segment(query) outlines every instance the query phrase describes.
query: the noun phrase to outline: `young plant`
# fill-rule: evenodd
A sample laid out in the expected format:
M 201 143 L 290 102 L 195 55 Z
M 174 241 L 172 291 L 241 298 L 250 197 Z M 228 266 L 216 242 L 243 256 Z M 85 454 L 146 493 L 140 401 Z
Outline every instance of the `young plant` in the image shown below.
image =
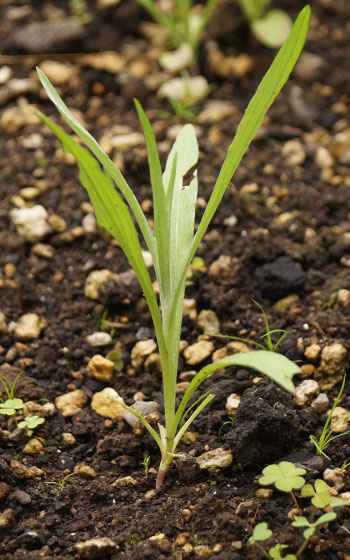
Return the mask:
M 281 10 L 277 9 L 266 11 L 271 1 L 272 0 L 238 0 L 239 5 L 250 26 L 252 32 L 261 43 L 269 47 L 274 48 L 279 47 L 284 41 L 288 35 L 292 26 L 292 22 L 287 13 Z
M 283 492 L 291 493 L 290 494 L 299 512 L 300 509 L 293 490 L 301 488 L 305 483 L 305 479 L 301 475 L 305 475 L 306 470 L 302 468 L 296 467 L 292 462 L 282 461 L 278 465 L 274 464 L 265 467 L 263 471 L 263 476 L 259 480 L 259 484 L 264 485 L 270 485 L 274 484 L 277 489 Z
M 264 344 L 248 339 L 243 338 L 234 336 L 224 335 L 219 334 L 213 335 L 219 338 L 225 338 L 233 340 L 237 340 L 248 344 L 253 345 L 263 350 L 268 350 L 272 352 L 277 352 L 278 347 L 287 335 L 288 331 L 281 329 L 275 329 L 271 330 L 267 315 L 265 311 L 261 305 L 256 300 L 252 299 L 253 303 L 259 308 L 262 313 L 264 319 L 265 327 L 265 333 L 259 338 L 265 338 Z M 271 335 L 275 333 L 282 333 L 281 335 L 275 343 L 273 343 Z
M 22 374 L 22 372 L 19 372 L 16 376 L 12 384 L 9 383 L 5 377 L 0 376 L 0 381 L 3 386 L 4 389 L 7 396 L 7 399 L 14 399 L 14 394 L 16 385 L 19 378 Z M 0 402 L 3 403 L 5 402 L 0 396 Z
M 18 424 L 18 428 L 25 429 L 26 429 L 26 432 L 29 437 L 33 434 L 33 430 L 40 425 L 45 422 L 45 419 L 35 415 L 31 416 L 26 416 L 23 421 L 19 422 Z
M 140 104 L 135 101 L 138 114 L 145 134 L 153 195 L 154 219 L 154 233 L 151 228 L 135 196 L 120 171 L 103 151 L 91 135 L 78 123 L 42 71 L 38 70 L 40 79 L 47 93 L 65 120 L 93 153 L 102 166 L 103 172 L 94 158 L 49 118 L 39 113 L 42 119 L 60 139 L 65 150 L 75 156 L 79 167 L 81 182 L 87 190 L 95 210 L 98 223 L 116 238 L 138 277 L 151 314 L 157 339 L 162 369 L 165 418 L 165 425 L 159 424 L 158 434 L 139 412 L 125 405 L 126 409 L 133 413 L 153 437 L 161 451 L 161 461 L 157 478 L 157 488 L 161 487 L 166 473 L 176 454 L 176 450 L 184 434 L 196 417 L 214 397 L 212 393 L 204 395 L 196 401 L 196 406 L 186 421 L 181 424 L 192 395 L 210 374 L 222 368 L 234 365 L 256 369 L 267 375 L 291 393 L 295 389 L 291 377 L 300 371 L 298 366 L 281 355 L 265 350 L 236 354 L 203 367 L 192 380 L 183 396 L 177 411 L 175 406 L 177 373 L 184 293 L 188 268 L 238 165 L 259 127 L 266 112 L 286 81 L 303 47 L 309 23 L 310 9 L 307 5 L 299 15 L 287 40 L 280 50 L 247 109 L 228 152 L 197 230 L 194 235 L 195 208 L 197 193 L 197 174 L 195 170 L 188 185 L 183 183 L 184 177 L 197 163 L 199 153 L 194 127 L 188 124 L 181 129 L 170 153 L 163 174 L 161 167 L 155 137 L 150 124 Z M 152 255 L 155 272 L 159 287 L 159 304 L 150 276 L 143 259 L 139 238 L 129 208 L 133 214 L 148 249 Z
M 150 456 L 148 455 L 146 455 L 143 460 L 141 464 L 143 466 L 145 475 L 145 479 L 147 479 L 148 478 L 149 470 Z
M 61 479 L 57 481 L 53 481 L 45 482 L 45 484 L 49 484 L 57 486 L 62 490 L 64 487 L 66 483 L 69 478 L 75 476 L 75 473 L 70 473 Z
M 332 435 L 334 431 L 338 424 L 344 420 L 343 417 L 333 428 L 329 426 L 333 416 L 335 408 L 337 407 L 339 401 L 344 390 L 346 379 L 346 374 L 344 376 L 340 390 L 335 400 L 331 410 L 324 425 L 321 435 L 318 440 L 314 435 L 310 435 L 310 439 L 315 446 L 317 455 L 322 455 L 330 460 L 330 458 L 324 453 L 328 446 L 334 439 L 348 435 L 348 432 L 343 432 L 336 435 Z M 346 418 L 350 417 L 350 413 L 344 416 Z
M 179 69 L 190 66 L 192 62 L 196 60 L 198 50 L 203 31 L 209 22 L 216 6 L 219 0 L 207 0 L 203 5 L 197 3 L 194 7 L 192 0 L 173 0 L 171 10 L 166 12 L 160 8 L 155 0 L 136 0 L 151 16 L 156 22 L 166 30 L 168 39 L 170 46 L 179 50 L 174 53 L 166 53 L 160 58 L 160 62 L 166 69 L 171 70 L 173 65 L 180 59 L 183 61 Z

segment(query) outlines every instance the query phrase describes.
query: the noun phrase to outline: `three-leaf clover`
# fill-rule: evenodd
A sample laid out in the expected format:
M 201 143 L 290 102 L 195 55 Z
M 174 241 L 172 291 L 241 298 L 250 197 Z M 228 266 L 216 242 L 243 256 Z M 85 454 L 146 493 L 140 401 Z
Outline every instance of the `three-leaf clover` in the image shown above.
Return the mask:
M 255 526 L 254 531 L 253 529 L 253 534 L 250 538 L 249 541 L 253 543 L 257 541 L 264 541 L 271 537 L 272 536 L 272 532 L 268 527 L 267 523 L 266 522 L 262 522 Z
M 335 512 L 330 512 L 323 515 L 317 520 L 314 523 L 310 523 L 305 517 L 301 516 L 296 516 L 293 522 L 292 521 L 292 526 L 297 527 L 308 527 L 303 533 L 304 539 L 309 539 L 315 533 L 316 527 L 320 525 L 334 520 L 337 516 Z
M 331 497 L 327 483 L 324 480 L 318 479 L 315 482 L 315 488 L 313 488 L 311 484 L 307 484 L 301 488 L 301 497 L 312 497 L 311 502 L 314 506 L 319 508 L 323 508 L 330 504 Z
M 12 416 L 19 410 L 23 410 L 24 404 L 23 400 L 18 398 L 13 398 L 15 399 L 8 399 L 4 402 L 0 403 L 0 413 L 5 415 Z
M 23 421 L 19 422 L 18 427 L 21 428 L 29 430 L 33 430 L 34 429 L 41 424 L 45 422 L 44 418 L 38 417 L 40 416 L 27 416 Z
M 295 466 L 292 462 L 283 461 L 276 465 L 270 465 L 264 468 L 263 475 L 259 480 L 259 484 L 264 485 L 269 485 L 274 484 L 277 489 L 283 492 L 291 492 L 295 489 L 299 489 L 306 483 L 302 475 L 306 473 L 305 469 Z

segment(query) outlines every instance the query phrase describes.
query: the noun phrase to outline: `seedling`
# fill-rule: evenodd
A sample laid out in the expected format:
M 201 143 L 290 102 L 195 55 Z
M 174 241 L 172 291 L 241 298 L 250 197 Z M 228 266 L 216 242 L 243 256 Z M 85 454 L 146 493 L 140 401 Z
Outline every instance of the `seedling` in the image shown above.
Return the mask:
M 145 474 L 145 479 L 149 478 L 148 477 L 149 472 L 149 468 L 150 456 L 146 455 L 143 460 L 141 464 L 143 466 Z
M 154 0 L 136 0 L 167 33 L 168 39 L 171 47 L 179 50 L 174 53 L 165 53 L 160 59 L 161 64 L 167 69 L 171 70 L 174 63 L 172 58 L 183 60 L 182 69 L 190 65 L 196 58 L 203 31 L 209 22 L 215 9 L 218 0 L 207 0 L 203 5 L 197 4 L 194 6 L 192 0 L 173 0 L 171 10 L 166 12 L 161 9 Z
M 266 313 L 263 307 L 256 301 L 252 299 L 253 303 L 259 308 L 262 313 L 264 319 L 265 327 L 265 333 L 259 338 L 265 338 L 264 344 L 244 338 L 233 336 L 217 334 L 218 335 L 212 335 L 221 338 L 225 338 L 233 340 L 237 340 L 254 346 L 259 348 L 263 350 L 268 350 L 272 352 L 277 352 L 278 347 L 287 335 L 288 331 L 281 329 L 275 329 L 271 330 L 269 321 Z M 275 333 L 282 333 L 281 335 L 275 343 L 273 343 L 271 335 Z
M 66 483 L 69 478 L 75 476 L 75 473 L 70 473 L 61 479 L 57 481 L 53 481 L 45 482 L 45 484 L 49 484 L 58 486 L 61 490 L 63 489 Z
M 161 487 L 166 473 L 176 454 L 176 450 L 184 434 L 197 416 L 215 396 L 211 393 L 197 400 L 197 404 L 187 420 L 181 425 L 192 395 L 208 376 L 220 369 L 234 365 L 256 369 L 267 375 L 289 391 L 294 391 L 292 376 L 300 371 L 299 367 L 285 357 L 274 352 L 263 350 L 232 355 L 202 368 L 192 380 L 183 397 L 177 410 L 175 406 L 177 372 L 186 274 L 200 242 L 203 237 L 239 163 L 258 129 L 266 112 L 286 81 L 303 47 L 309 23 L 310 9 L 307 5 L 299 15 L 287 40 L 280 50 L 247 109 L 226 157 L 197 230 L 194 235 L 195 208 L 197 193 L 197 172 L 193 171 L 192 178 L 188 185 L 184 184 L 184 177 L 197 163 L 199 155 L 198 146 L 193 126 L 188 124 L 181 129 L 170 153 L 163 175 L 160 162 L 155 137 L 150 124 L 140 104 L 135 100 L 136 107 L 146 139 L 153 197 L 154 219 L 154 233 L 151 228 L 135 196 L 120 171 L 103 151 L 91 135 L 78 123 L 42 71 L 38 70 L 39 77 L 48 95 L 66 121 L 92 152 L 102 165 L 103 172 L 91 154 L 76 142 L 48 117 L 38 113 L 42 119 L 60 139 L 65 150 L 76 157 L 79 168 L 81 181 L 88 192 L 95 210 L 98 223 L 116 238 L 138 277 L 151 314 L 156 334 L 162 368 L 165 417 L 165 425 L 158 424 L 158 433 L 139 412 L 126 405 L 123 406 L 135 415 L 156 441 L 161 453 L 161 461 L 157 478 L 157 488 Z M 147 268 L 144 262 L 136 228 L 129 210 L 130 208 L 152 257 L 159 288 L 159 303 Z M 113 180 L 122 195 L 113 187 Z
M 344 375 L 341 387 L 339 392 L 335 400 L 331 410 L 327 418 L 322 431 L 321 435 L 318 440 L 314 435 L 310 435 L 310 439 L 315 446 L 317 455 L 322 455 L 330 460 L 329 456 L 324 453 L 330 443 L 335 439 L 346 435 L 350 435 L 346 431 L 336 435 L 332 435 L 336 426 L 340 424 L 344 419 L 350 417 L 350 413 L 337 422 L 333 428 L 329 427 L 331 421 L 334 413 L 334 411 L 337 406 L 342 394 L 344 390 L 346 379 L 346 375 Z
M 10 399 L 7 399 L 7 400 L 0 403 L 0 413 L 8 416 L 12 416 L 16 414 L 18 411 L 23 409 L 24 405 L 24 403 L 22 399 L 14 398 Z
M 22 372 L 19 372 L 16 376 L 12 384 L 9 383 L 5 377 L 0 376 L 0 381 L 4 388 L 8 400 L 14 399 L 14 394 L 16 385 L 19 378 L 22 374 Z M 3 403 L 5 402 L 0 396 L 0 402 Z
M 270 485 L 274 484 L 277 489 L 283 492 L 291 493 L 290 494 L 298 510 L 301 511 L 293 491 L 293 490 L 301 488 L 305 483 L 305 479 L 301 476 L 306 473 L 305 469 L 297 467 L 292 463 L 286 461 L 282 461 L 277 465 L 270 465 L 264 468 L 263 475 L 259 480 L 259 484 L 264 485 Z
M 229 416 L 227 421 L 223 422 L 219 429 L 218 434 L 218 439 L 222 438 L 221 437 L 222 431 L 225 425 L 232 425 L 233 421 L 233 417 Z
M 270 3 L 270 0 L 237 0 L 240 7 L 250 26 L 251 30 L 259 41 L 266 46 L 273 48 L 279 47 L 287 37 L 292 25 L 292 21 L 286 12 L 278 9 L 267 11 L 266 10 Z
M 45 419 L 35 415 L 31 416 L 28 416 L 24 418 L 24 420 L 18 423 L 18 427 L 22 429 L 26 429 L 27 431 L 27 435 L 30 437 L 32 434 L 34 429 L 40 425 L 45 422 Z

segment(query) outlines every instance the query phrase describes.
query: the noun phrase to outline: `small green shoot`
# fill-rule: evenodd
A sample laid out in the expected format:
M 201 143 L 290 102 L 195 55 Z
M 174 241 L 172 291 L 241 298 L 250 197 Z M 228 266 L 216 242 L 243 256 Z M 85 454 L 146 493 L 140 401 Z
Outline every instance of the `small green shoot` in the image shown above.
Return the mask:
M 23 409 L 24 405 L 24 403 L 22 399 L 16 398 L 9 399 L 11 398 L 7 399 L 7 400 L 0 403 L 0 413 L 4 415 L 11 416 L 15 415 L 18 411 Z
M 321 435 L 318 439 L 313 435 L 310 435 L 310 439 L 315 446 L 317 455 L 322 455 L 330 460 L 330 458 L 325 452 L 328 446 L 333 440 L 343 436 L 348 435 L 348 432 L 343 432 L 336 435 L 332 435 L 336 426 L 346 418 L 350 417 L 350 413 L 344 417 L 332 428 L 330 427 L 330 423 L 333 417 L 334 411 L 338 404 L 344 390 L 346 379 L 346 375 L 344 375 L 341 387 L 339 392 L 336 398 L 329 414 L 324 425 Z
M 141 463 L 142 467 L 143 465 L 145 475 L 145 479 L 147 480 L 149 472 L 150 455 L 146 455 Z
M 296 556 L 293 554 L 287 554 L 286 556 L 282 556 L 282 551 L 289 547 L 286 545 L 277 543 L 274 547 L 270 547 L 269 552 L 270 558 L 274 560 L 296 560 Z
M 62 490 L 65 486 L 66 483 L 69 478 L 75 476 L 75 473 L 70 473 L 61 479 L 57 481 L 53 481 L 45 482 L 45 484 L 49 484 L 57 486 Z
M 161 455 L 156 485 L 158 489 L 163 485 L 165 476 L 176 454 L 176 450 L 184 434 L 198 415 L 215 396 L 211 393 L 199 399 L 185 422 L 181 424 L 194 392 L 215 371 L 233 365 L 252 368 L 268 376 L 290 392 L 294 391 L 293 376 L 300 371 L 299 367 L 284 356 L 265 349 L 232 355 L 203 367 L 192 380 L 176 410 L 176 387 L 186 274 L 198 247 L 229 185 L 233 175 L 273 101 L 287 80 L 302 50 L 309 24 L 310 7 L 306 6 L 299 15 L 288 38 L 280 50 L 245 112 L 218 176 L 205 210 L 197 229 L 195 217 L 198 183 L 196 167 L 199 156 L 199 149 L 194 127 L 188 123 L 181 129 L 170 152 L 163 172 L 161 166 L 155 137 L 150 123 L 140 104 L 135 102 L 139 118 L 144 132 L 148 153 L 154 212 L 154 232 L 133 192 L 122 174 L 93 138 L 74 117 L 43 72 L 38 68 L 39 77 L 49 97 L 69 125 L 91 151 L 99 162 L 59 126 L 43 114 L 36 112 L 62 142 L 64 149 L 76 158 L 79 168 L 81 182 L 88 192 L 95 210 L 98 223 L 116 239 L 139 279 L 154 325 L 162 368 L 165 424 L 158 424 L 158 431 L 150 425 L 142 415 L 131 407 L 123 404 L 145 427 L 158 445 Z M 144 261 L 136 224 L 141 232 L 145 244 L 152 255 L 159 293 L 154 291 L 151 277 Z M 176 5 L 187 13 L 191 3 L 178 0 Z M 201 16 L 217 3 L 209 0 L 203 10 Z M 143 0 L 142 5 L 155 8 L 155 3 Z M 191 169 L 192 177 L 187 185 L 184 178 Z
M 16 385 L 18 380 L 22 374 L 24 372 L 20 371 L 16 376 L 12 384 L 9 383 L 5 377 L 0 376 L 0 381 L 3 386 L 8 399 L 14 399 L 14 394 Z M 0 402 L 4 404 L 4 401 L 0 396 Z
M 218 440 L 219 438 L 220 440 L 223 429 L 226 425 L 232 425 L 233 421 L 233 417 L 229 416 L 227 421 L 223 422 L 219 429 L 218 434 Z
M 293 490 L 301 488 L 305 483 L 305 479 L 300 475 L 306 474 L 306 470 L 300 467 L 296 467 L 292 462 L 283 461 L 276 465 L 270 465 L 264 468 L 263 475 L 259 480 L 259 484 L 264 485 L 270 485 L 274 484 L 277 489 L 283 492 L 290 493 L 290 494 L 299 512 L 300 509 Z
M 271 0 L 237 0 L 240 7 L 250 26 L 251 30 L 258 40 L 264 45 L 271 48 L 275 48 L 280 46 L 288 35 L 292 26 L 292 22 L 289 16 L 285 11 L 278 9 L 273 9 L 266 12 Z
M 292 526 L 297 527 L 308 527 L 303 533 L 304 538 L 307 540 L 311 538 L 314 534 L 318 526 L 322 525 L 331 521 L 335 520 L 337 516 L 335 512 L 329 512 L 324 514 L 314 522 L 310 523 L 305 517 L 301 516 L 295 516 L 293 523 L 292 521 Z
M 300 497 L 311 497 L 311 503 L 316 507 L 321 509 L 325 507 L 330 504 L 331 498 L 328 485 L 325 481 L 321 479 L 316 479 L 314 488 L 311 484 L 307 484 L 301 488 Z
M 26 429 L 29 436 L 30 435 L 31 435 L 34 429 L 45 422 L 45 419 L 35 415 L 31 416 L 28 416 L 24 418 L 24 420 L 18 423 L 18 427 L 22 429 Z

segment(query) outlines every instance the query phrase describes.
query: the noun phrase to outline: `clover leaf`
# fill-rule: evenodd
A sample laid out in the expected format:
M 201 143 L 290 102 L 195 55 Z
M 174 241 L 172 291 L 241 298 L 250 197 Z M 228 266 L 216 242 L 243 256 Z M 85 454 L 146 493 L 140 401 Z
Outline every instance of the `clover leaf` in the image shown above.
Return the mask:
M 284 492 L 291 492 L 295 489 L 299 489 L 306 483 L 302 475 L 306 473 L 305 469 L 297 467 L 292 462 L 282 461 L 277 465 L 273 464 L 268 466 L 262 471 L 264 476 L 260 477 L 259 484 L 264 485 L 269 485 L 274 484 L 277 489 Z
M 269 549 L 269 554 L 272 560 L 296 560 L 296 556 L 293 554 L 287 554 L 287 556 L 281 556 L 281 553 L 283 549 L 288 548 L 288 545 L 279 544 L 279 543 Z
M 314 506 L 319 508 L 323 508 L 330 504 L 331 498 L 330 492 L 327 484 L 324 480 L 318 479 L 315 482 L 315 487 L 314 489 L 310 483 L 302 487 L 301 492 L 301 497 L 312 497 L 311 501 Z
M 324 514 L 318 519 L 314 523 L 310 523 L 305 517 L 299 516 L 295 516 L 293 523 L 292 521 L 292 526 L 297 527 L 308 527 L 303 533 L 304 539 L 309 539 L 315 533 L 316 527 L 320 525 L 331 521 L 336 519 L 337 515 L 333 511 L 328 513 Z
M 45 422 L 44 418 L 40 418 L 39 416 L 27 416 L 23 421 L 19 422 L 18 427 L 21 428 L 31 430 L 35 429 L 37 426 Z
M 267 523 L 266 522 L 262 522 L 255 526 L 253 533 L 249 540 L 251 542 L 260 541 L 264 541 L 271 537 L 272 536 L 272 532 L 268 527 Z
M 6 415 L 11 416 L 15 414 L 16 414 L 17 410 L 19 410 L 23 409 L 24 405 L 24 403 L 22 399 L 15 398 L 13 399 L 8 399 L 4 402 L 0 404 L 0 413 Z

